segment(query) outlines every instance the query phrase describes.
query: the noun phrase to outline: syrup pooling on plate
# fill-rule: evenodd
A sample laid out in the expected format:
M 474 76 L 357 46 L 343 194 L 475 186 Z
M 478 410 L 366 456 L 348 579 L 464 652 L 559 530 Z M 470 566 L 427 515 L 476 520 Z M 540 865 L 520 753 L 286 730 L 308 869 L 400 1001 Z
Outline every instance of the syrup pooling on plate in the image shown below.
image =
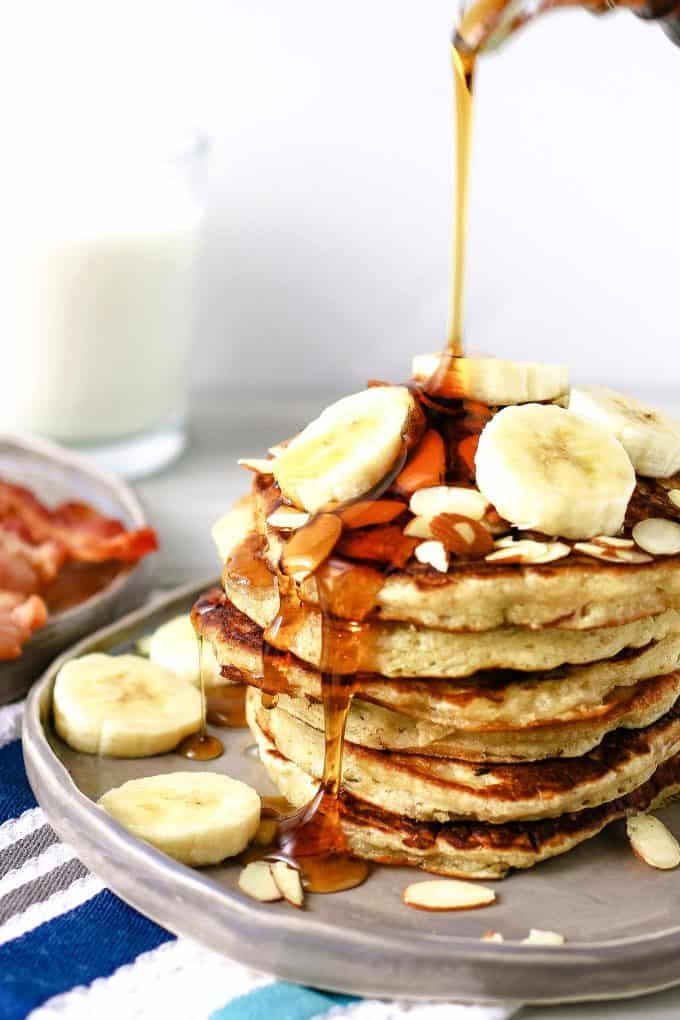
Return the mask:
M 201 699 L 201 725 L 199 730 L 184 739 L 177 748 L 177 753 L 189 759 L 201 761 L 209 761 L 220 757 L 224 752 L 224 746 L 218 738 L 207 733 L 207 701 L 205 685 L 205 672 L 203 666 L 203 658 L 204 640 L 200 635 L 197 639 L 198 645 L 199 675 Z

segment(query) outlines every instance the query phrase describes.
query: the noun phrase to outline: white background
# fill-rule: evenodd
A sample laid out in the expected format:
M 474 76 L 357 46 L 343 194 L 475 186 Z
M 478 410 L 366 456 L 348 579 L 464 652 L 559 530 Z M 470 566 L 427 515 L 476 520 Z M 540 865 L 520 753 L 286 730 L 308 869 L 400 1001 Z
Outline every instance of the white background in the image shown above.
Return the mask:
M 143 2 L 25 0 L 4 8 L 0 56 L 5 152 L 21 153 L 23 141 L 67 117 L 84 125 L 110 114 L 195 120 L 213 137 L 206 184 L 207 234 L 200 283 L 200 322 L 190 370 L 192 381 L 266 390 L 282 386 L 340 391 L 371 376 L 405 377 L 412 351 L 441 347 L 446 328 L 452 187 L 452 124 L 448 37 L 456 9 L 453 0 L 202 0 Z M 634 387 L 660 383 L 673 391 L 678 368 L 680 228 L 680 54 L 661 33 L 624 12 L 603 19 L 570 11 L 545 17 L 480 66 L 471 213 L 467 334 L 470 347 L 515 357 L 567 360 L 576 375 Z

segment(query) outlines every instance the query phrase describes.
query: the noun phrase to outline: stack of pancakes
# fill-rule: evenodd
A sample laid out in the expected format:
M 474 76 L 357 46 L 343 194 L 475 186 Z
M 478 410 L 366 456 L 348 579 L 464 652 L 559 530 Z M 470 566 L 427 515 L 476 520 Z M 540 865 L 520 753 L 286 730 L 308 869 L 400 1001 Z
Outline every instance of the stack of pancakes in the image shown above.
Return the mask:
M 388 574 L 371 617 L 346 732 L 341 808 L 344 831 L 355 855 L 376 861 L 417 866 L 434 873 L 496 879 L 568 850 L 618 818 L 660 805 L 680 790 L 680 574 L 678 556 L 656 557 L 644 564 L 609 563 L 575 552 L 565 559 L 539 566 L 458 560 L 443 574 L 414 562 Z M 226 678 L 249 682 L 247 716 L 264 766 L 282 794 L 297 807 L 311 800 L 323 770 L 324 730 L 319 664 L 322 632 L 313 579 L 303 584 L 304 614 L 299 626 L 282 635 L 280 667 L 288 686 L 271 709 L 262 705 L 262 635 L 278 610 L 276 571 L 287 535 L 266 523 L 282 497 L 271 475 L 257 475 L 252 493 L 216 525 L 215 537 L 225 564 L 223 589 L 206 593 L 194 609 L 194 627 L 213 646 Z M 665 496 L 672 481 L 639 482 L 628 509 L 627 527 L 648 515 L 677 519 L 680 513 Z M 241 568 L 250 561 L 257 572 Z

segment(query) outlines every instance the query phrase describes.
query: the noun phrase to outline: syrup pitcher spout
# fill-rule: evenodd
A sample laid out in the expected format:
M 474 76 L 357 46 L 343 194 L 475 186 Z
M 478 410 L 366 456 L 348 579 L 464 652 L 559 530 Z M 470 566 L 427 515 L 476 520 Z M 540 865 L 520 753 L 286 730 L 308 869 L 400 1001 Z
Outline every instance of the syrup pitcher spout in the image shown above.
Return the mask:
M 466 53 L 473 57 L 481 52 L 496 49 L 519 28 L 540 15 L 552 10 L 574 7 L 580 7 L 600 15 L 619 8 L 630 10 L 642 19 L 658 22 L 672 41 L 680 47 L 680 0 L 473 0 L 462 5 L 453 38 L 454 47 L 461 53 Z

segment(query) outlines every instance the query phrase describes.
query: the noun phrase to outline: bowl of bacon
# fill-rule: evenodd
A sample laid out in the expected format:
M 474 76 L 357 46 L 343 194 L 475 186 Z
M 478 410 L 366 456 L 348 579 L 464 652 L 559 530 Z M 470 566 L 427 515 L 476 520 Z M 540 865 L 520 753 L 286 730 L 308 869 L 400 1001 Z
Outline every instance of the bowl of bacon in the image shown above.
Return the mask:
M 147 556 L 158 548 L 155 531 L 147 527 L 141 507 L 128 485 L 98 470 L 84 460 L 48 442 L 33 437 L 0 436 L 0 704 L 20 697 L 59 651 L 139 604 L 148 592 L 150 577 Z

